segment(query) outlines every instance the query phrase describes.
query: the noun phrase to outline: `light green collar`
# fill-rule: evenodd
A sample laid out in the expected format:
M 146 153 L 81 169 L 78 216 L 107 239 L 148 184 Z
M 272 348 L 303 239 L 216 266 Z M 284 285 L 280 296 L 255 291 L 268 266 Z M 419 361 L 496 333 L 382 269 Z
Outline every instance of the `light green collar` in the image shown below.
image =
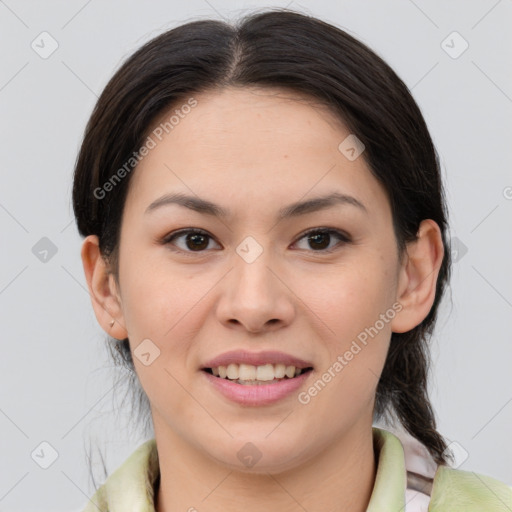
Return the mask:
M 373 435 L 374 449 L 378 456 L 378 461 L 375 481 L 374 486 L 366 512 L 404 512 L 405 506 L 406 472 L 403 447 L 399 439 L 389 431 L 375 427 L 373 427 Z
M 155 512 L 154 503 L 154 487 L 159 474 L 158 454 L 155 439 L 150 439 L 138 447 L 107 479 L 90 500 L 83 512 Z M 428 512 L 511 512 L 512 508 L 512 489 L 498 480 L 471 472 L 439 466 L 435 475 Z M 403 446 L 398 438 L 387 430 L 373 427 L 374 448 L 378 458 L 376 477 L 367 512 L 405 512 L 405 494 L 407 479 Z

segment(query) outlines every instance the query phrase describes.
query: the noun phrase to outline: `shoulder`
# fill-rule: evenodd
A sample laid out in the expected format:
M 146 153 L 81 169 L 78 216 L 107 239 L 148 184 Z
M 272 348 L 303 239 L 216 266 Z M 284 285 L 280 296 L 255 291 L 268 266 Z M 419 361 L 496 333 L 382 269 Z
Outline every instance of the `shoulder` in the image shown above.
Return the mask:
M 443 512 L 447 511 L 454 512 L 458 511 L 471 512 L 483 511 L 490 512 L 510 512 L 512 508 L 512 487 L 498 480 L 483 474 L 453 468 L 446 466 L 439 466 L 434 477 L 429 507 L 429 512 Z
M 393 466 L 403 458 L 407 475 L 406 492 L 406 512 L 418 511 L 439 512 L 512 512 L 512 487 L 492 477 L 479 473 L 436 464 L 423 445 L 406 433 L 399 431 L 391 432 L 385 429 L 374 428 L 376 446 L 387 448 L 384 453 L 392 458 Z
M 158 459 L 158 453 L 155 439 L 150 439 L 139 446 L 107 479 L 91 498 L 82 512 L 125 512 L 129 510 L 140 512 L 154 512 L 155 485 L 160 473 Z

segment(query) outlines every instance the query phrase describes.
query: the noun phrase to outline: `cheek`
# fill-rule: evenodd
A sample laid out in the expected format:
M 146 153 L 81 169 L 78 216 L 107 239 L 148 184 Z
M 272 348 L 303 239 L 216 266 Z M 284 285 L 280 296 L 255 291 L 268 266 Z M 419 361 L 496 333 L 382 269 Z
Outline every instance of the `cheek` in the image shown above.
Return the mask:
M 329 355 L 324 364 L 319 370 L 317 379 L 313 385 L 316 389 L 310 391 L 323 394 L 317 405 L 337 418 L 334 423 L 344 422 L 349 417 L 358 417 L 372 405 L 378 383 L 387 355 L 391 335 L 390 328 L 391 315 L 388 315 L 387 320 L 381 320 L 375 309 L 370 311 L 367 304 L 361 304 L 365 308 L 363 313 L 355 311 L 350 317 L 350 310 L 343 315 L 338 315 L 343 318 L 335 326 L 337 336 L 332 338 L 325 344 Z M 333 411 L 333 404 L 339 404 Z
M 188 280 L 182 276 L 168 275 L 161 266 L 149 261 L 135 259 L 132 268 L 126 265 L 125 286 L 123 290 L 123 309 L 129 334 L 130 345 L 134 355 L 135 369 L 141 384 L 152 405 L 162 412 L 171 404 L 173 412 L 178 416 L 186 415 L 186 411 L 182 408 L 187 402 L 185 393 L 180 383 L 186 382 L 190 369 L 188 365 L 188 355 L 194 342 L 193 322 L 197 320 L 197 312 L 194 307 L 201 297 L 201 292 L 188 284 Z M 156 355 L 149 365 L 144 364 L 143 359 L 139 359 L 137 354 L 144 352 L 137 347 L 149 346 L 149 350 L 144 350 Z
M 299 284 L 298 295 L 304 298 L 305 303 L 323 322 L 326 334 L 330 338 L 346 339 L 355 336 L 366 327 L 374 324 L 379 319 L 379 315 L 391 307 L 393 295 L 393 283 L 390 277 L 391 273 L 382 260 L 359 257 L 358 261 L 334 268 L 332 272 L 320 272 L 313 278 L 310 273 L 307 278 L 294 281 Z
M 121 274 L 120 279 L 123 284 L 122 293 L 123 310 L 128 330 L 132 333 L 149 337 L 150 332 L 154 337 L 161 337 L 185 312 L 192 290 L 188 289 L 186 294 L 184 290 L 184 279 L 178 274 L 172 274 L 166 269 L 162 261 L 155 261 L 148 250 L 145 255 L 141 251 L 125 251 L 124 265 L 120 268 Z
M 391 323 L 396 311 L 392 308 L 394 284 L 388 261 L 379 257 L 360 258 L 351 265 L 341 268 L 327 279 L 317 283 L 314 294 L 308 304 L 322 321 L 319 325 L 322 332 L 323 343 L 329 355 L 321 372 L 327 372 L 325 380 L 337 381 L 331 388 L 333 401 L 343 397 L 343 401 L 356 407 L 358 401 L 366 402 L 372 398 L 387 355 L 391 333 Z
M 215 284 L 215 276 L 195 277 L 189 273 L 170 271 L 170 265 L 164 261 L 157 261 L 131 254 L 124 267 L 122 279 L 123 287 L 122 292 L 123 312 L 132 350 L 136 350 L 141 341 L 149 339 L 158 347 L 159 354 L 152 366 L 161 373 L 166 369 L 177 375 L 184 375 L 188 369 L 188 355 L 197 335 L 197 328 L 204 320 L 205 310 L 202 301 L 206 292 Z M 153 379 L 152 374 L 147 374 L 147 366 L 140 366 L 141 380 Z M 159 377 L 167 381 L 170 377 L 163 372 Z

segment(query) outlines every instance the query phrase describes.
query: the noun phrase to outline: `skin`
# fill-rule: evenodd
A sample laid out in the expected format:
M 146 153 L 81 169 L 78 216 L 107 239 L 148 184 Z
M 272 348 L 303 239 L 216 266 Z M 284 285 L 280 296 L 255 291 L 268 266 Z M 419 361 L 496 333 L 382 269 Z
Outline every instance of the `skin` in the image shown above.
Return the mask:
M 162 476 L 156 502 L 157 512 L 180 510 L 245 511 L 338 510 L 365 511 L 370 498 L 376 471 L 372 438 L 372 423 L 376 386 L 383 367 L 392 332 L 407 332 L 425 319 L 434 301 L 436 281 L 444 253 L 439 227 L 432 219 L 421 222 L 417 241 L 409 244 L 403 263 L 399 263 L 390 207 L 385 191 L 369 170 L 362 156 L 351 162 L 337 148 L 351 132 L 327 110 L 289 92 L 266 89 L 231 88 L 194 96 L 199 104 L 140 162 L 132 177 L 121 228 L 118 283 L 100 255 L 96 235 L 85 238 L 81 254 L 94 310 L 102 328 L 117 339 L 129 337 L 132 351 L 147 337 L 160 349 L 160 355 L 147 367 L 134 357 L 136 372 L 150 401 Z M 299 403 L 296 393 L 272 405 L 249 407 L 228 401 L 208 383 L 199 369 L 207 360 L 231 349 L 283 351 L 311 362 L 314 369 L 301 392 L 313 384 L 349 347 L 358 334 L 373 324 L 397 302 L 402 308 L 307 405 Z M 340 205 L 277 222 L 277 210 L 290 203 L 335 191 L 351 195 L 366 205 L 367 213 L 351 205 Z M 147 206 L 168 191 L 196 195 L 232 210 L 232 218 L 220 219 L 171 204 L 145 215 Z M 199 253 L 185 235 L 166 245 L 160 242 L 168 234 L 182 228 L 199 228 L 209 233 Z M 328 227 L 350 234 L 350 241 L 344 244 L 334 235 L 314 245 L 303 235 L 306 229 Z M 235 252 L 246 236 L 252 236 L 264 251 L 251 265 Z M 263 456 L 253 467 L 243 466 L 236 454 L 248 442 L 254 443 Z

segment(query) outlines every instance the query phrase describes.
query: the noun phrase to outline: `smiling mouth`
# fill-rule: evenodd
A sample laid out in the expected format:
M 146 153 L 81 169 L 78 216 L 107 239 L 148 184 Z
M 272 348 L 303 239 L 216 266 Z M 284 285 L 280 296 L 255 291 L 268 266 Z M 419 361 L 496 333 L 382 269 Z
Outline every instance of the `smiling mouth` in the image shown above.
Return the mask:
M 213 368 L 203 368 L 202 370 L 218 378 L 226 380 L 243 385 L 266 385 L 275 383 L 284 380 L 291 380 L 302 374 L 312 371 L 313 367 L 299 368 L 292 366 L 287 366 L 283 364 L 269 364 L 257 366 L 242 364 L 231 364 L 227 366 L 221 366 Z

